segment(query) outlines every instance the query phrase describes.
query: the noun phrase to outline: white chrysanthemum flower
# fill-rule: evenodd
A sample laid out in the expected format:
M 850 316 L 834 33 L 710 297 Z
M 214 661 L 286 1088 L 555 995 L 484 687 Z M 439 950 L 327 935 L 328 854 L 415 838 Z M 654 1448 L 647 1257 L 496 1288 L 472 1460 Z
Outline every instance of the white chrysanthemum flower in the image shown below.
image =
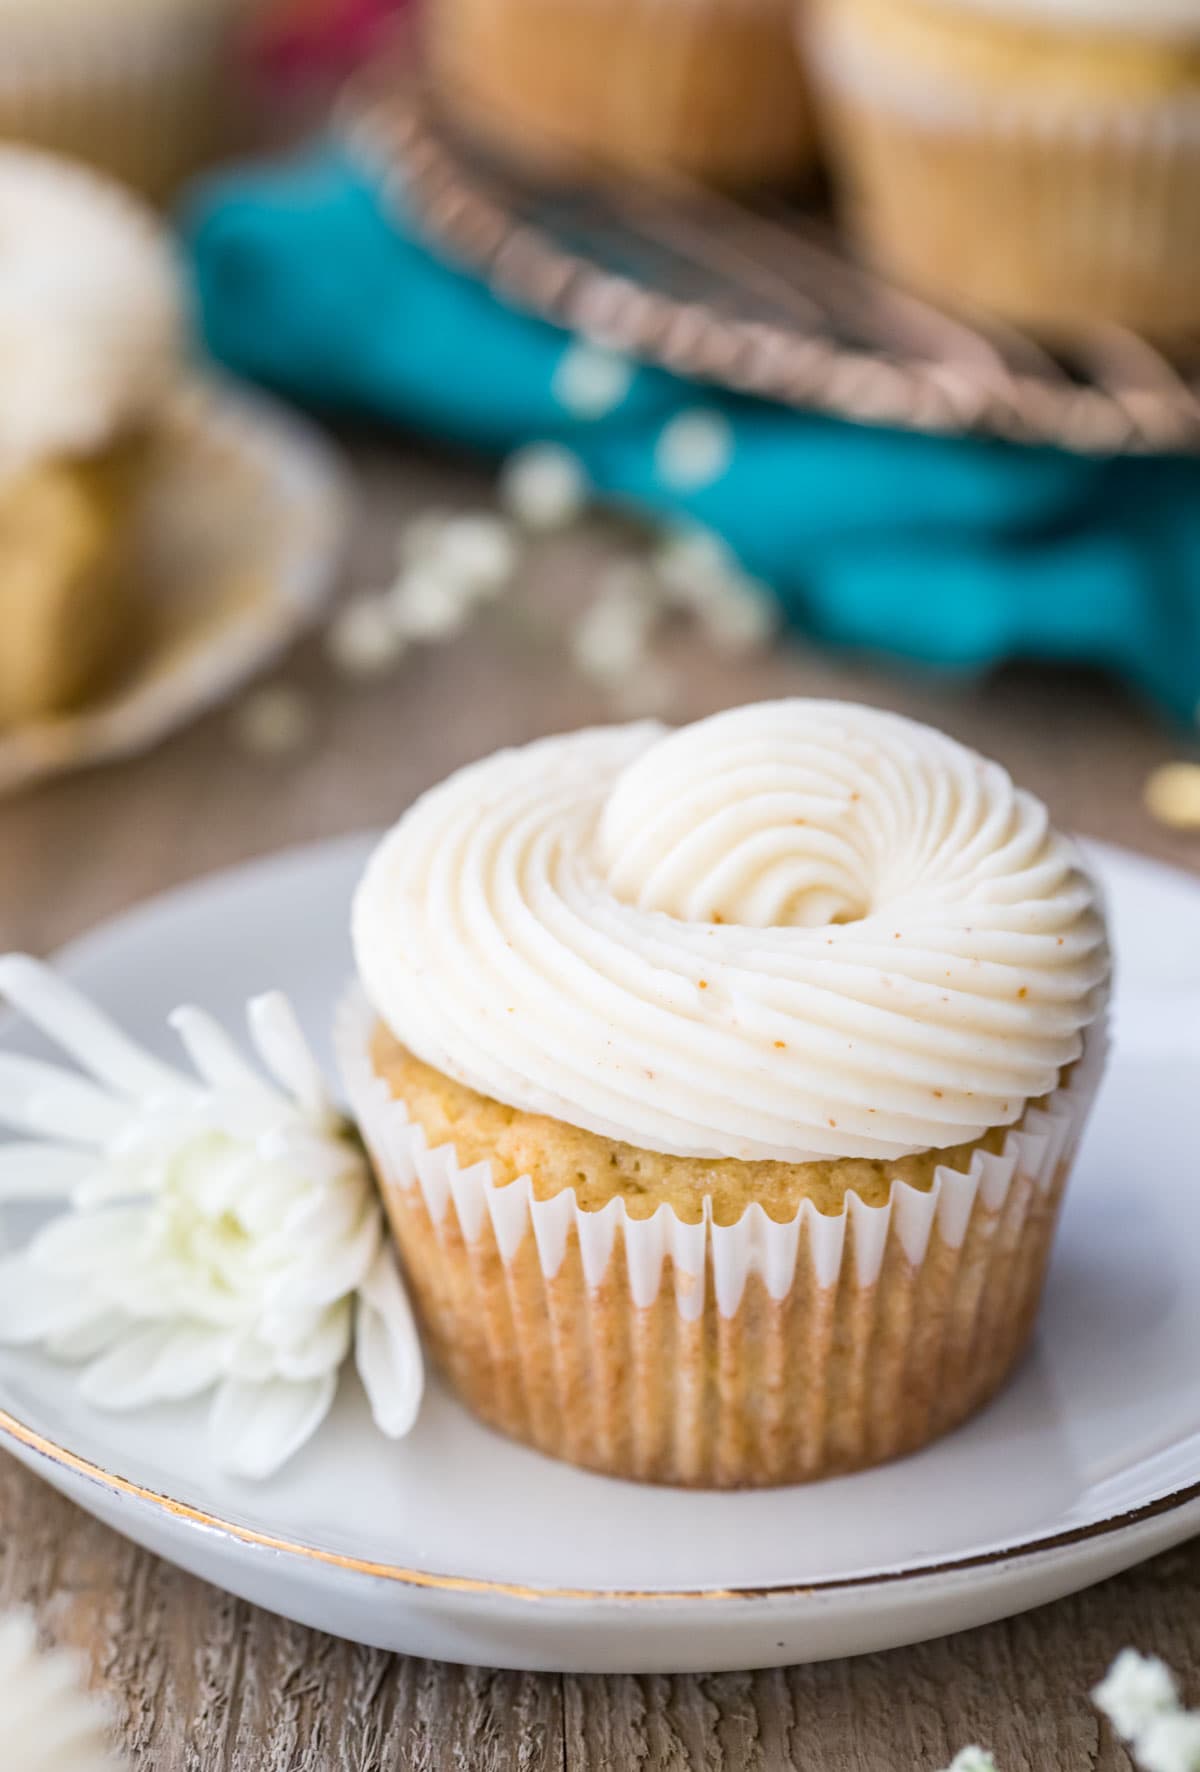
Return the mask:
M 1200 1772 L 1200 1715 L 1181 1711 L 1174 1714 L 1160 1714 L 1147 1723 L 1136 1735 L 1133 1749 L 1136 1761 L 1144 1772 Z
M 22 1611 L 0 1617 L 0 1736 L 4 1765 L 23 1772 L 118 1772 L 119 1762 L 108 1746 L 107 1718 L 103 1706 L 82 1688 L 78 1659 L 66 1651 L 40 1652 L 32 1619 Z
M 996 1762 L 991 1752 L 976 1745 L 969 1745 L 958 1752 L 945 1772 L 997 1772 Z
M 1161 1659 L 1142 1655 L 1132 1648 L 1126 1648 L 1118 1654 L 1103 1681 L 1092 1690 L 1091 1697 L 1097 1708 L 1109 1719 L 1118 1735 L 1126 1741 L 1134 1740 L 1158 1717 L 1177 1712 L 1180 1707 L 1175 1677 Z
M 278 992 L 254 999 L 247 1010 L 251 1037 L 269 1078 L 249 1065 L 220 1026 L 199 1008 L 179 1008 L 170 1018 L 196 1070 L 194 1079 L 150 1056 L 48 968 L 23 955 L 0 957 L 0 993 L 91 1074 L 90 1078 L 32 1059 L 0 1052 L 0 1123 L 27 1137 L 0 1146 L 0 1200 L 61 1198 L 70 1203 L 23 1251 L 0 1260 L 0 1343 L 43 1346 L 52 1356 L 82 1363 L 80 1390 L 97 1407 L 122 1410 L 214 1392 L 209 1433 L 215 1462 L 240 1476 L 269 1476 L 313 1434 L 332 1404 L 339 1369 L 352 1344 L 377 1424 L 392 1437 L 405 1433 L 415 1418 L 424 1383 L 420 1344 L 384 1231 L 381 1208 L 361 1146 L 333 1106 L 288 1000 Z

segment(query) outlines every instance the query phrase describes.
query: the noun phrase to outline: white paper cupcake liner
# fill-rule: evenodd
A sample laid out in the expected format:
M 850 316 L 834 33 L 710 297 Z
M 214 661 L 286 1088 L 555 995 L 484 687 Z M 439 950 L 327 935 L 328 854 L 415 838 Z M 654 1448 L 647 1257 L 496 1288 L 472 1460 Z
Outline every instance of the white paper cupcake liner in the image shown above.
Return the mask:
M 940 1167 L 928 1192 L 895 1182 L 887 1205 L 872 1207 L 850 1192 L 839 1215 L 821 1214 L 806 1200 L 792 1221 L 776 1223 L 755 1202 L 735 1225 L 716 1225 L 708 1200 L 697 1223 L 686 1223 L 666 1204 L 639 1220 L 615 1197 L 600 1211 L 584 1211 L 571 1189 L 538 1201 L 529 1176 L 498 1186 L 486 1161 L 464 1167 L 451 1144 L 434 1149 L 370 1061 L 371 1014 L 356 990 L 338 1014 L 335 1045 L 351 1105 L 372 1156 L 413 1286 L 440 1358 L 467 1401 L 498 1426 L 551 1452 L 618 1473 L 667 1481 L 730 1484 L 794 1480 L 873 1461 L 918 1445 L 987 1399 L 1020 1351 L 1033 1319 L 1057 1204 L 1103 1066 L 1105 1031 L 1097 1027 L 1065 1084 L 1008 1133 L 1001 1153 L 976 1152 L 966 1172 Z
M 849 217 L 868 253 L 883 270 L 931 297 L 1054 337 L 1113 325 L 1165 340 L 1192 334 L 1200 324 L 1200 82 L 1187 91 L 1140 97 L 1056 92 L 1037 82 L 979 83 L 957 73 L 949 34 L 945 69 L 918 66 L 872 39 L 851 12 L 825 4 L 804 35 L 820 106 L 825 110 L 836 180 L 848 199 Z

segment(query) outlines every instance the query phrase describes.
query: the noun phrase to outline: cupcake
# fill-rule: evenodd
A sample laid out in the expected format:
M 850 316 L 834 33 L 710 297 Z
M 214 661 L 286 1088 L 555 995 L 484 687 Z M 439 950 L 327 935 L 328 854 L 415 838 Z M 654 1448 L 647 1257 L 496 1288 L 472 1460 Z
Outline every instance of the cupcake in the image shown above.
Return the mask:
M 811 119 L 786 0 L 429 0 L 427 21 L 430 61 L 440 90 L 457 117 L 495 144 L 541 166 L 621 171 L 656 181 L 690 179 L 725 187 L 796 183 L 812 159 Z
M 137 612 L 129 545 L 136 502 L 155 416 L 179 377 L 184 335 L 182 292 L 171 247 L 156 219 L 109 182 L 66 162 L 24 148 L 0 148 L 0 233 L 6 244 L 0 290 L 0 352 L 4 390 L 0 411 L 0 728 L 63 712 L 98 688 L 130 643 Z
M 580 732 L 504 752 L 458 773 L 418 801 L 378 847 L 357 893 L 352 928 L 363 996 L 345 1006 L 337 1034 L 342 1065 L 433 1354 L 459 1395 L 487 1423 L 550 1454 L 628 1478 L 717 1487 L 804 1481 L 899 1456 L 954 1426 L 991 1397 L 1018 1359 L 1033 1326 L 1061 1196 L 1101 1065 L 1108 958 L 1102 912 L 1076 851 L 1002 769 L 934 731 L 886 712 L 796 699 L 735 710 L 673 732 L 652 724 Z
M 185 177 L 212 159 L 238 135 L 237 100 L 230 66 L 236 35 L 257 0 L 0 0 L 0 135 L 85 160 L 158 200 L 167 197 Z
M 867 252 L 884 270 L 930 296 L 1055 337 L 1098 323 L 1116 324 L 1167 340 L 1200 328 L 1200 10 L 1193 0 L 816 0 L 805 12 L 805 33 L 849 220 Z

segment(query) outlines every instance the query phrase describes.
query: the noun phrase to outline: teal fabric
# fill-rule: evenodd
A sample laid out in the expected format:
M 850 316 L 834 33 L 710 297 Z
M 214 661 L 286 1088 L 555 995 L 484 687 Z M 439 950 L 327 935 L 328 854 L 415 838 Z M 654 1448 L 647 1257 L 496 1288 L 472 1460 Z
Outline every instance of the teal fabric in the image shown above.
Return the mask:
M 445 266 L 385 217 L 370 183 L 333 148 L 299 163 L 230 175 L 199 190 L 183 219 L 204 335 L 217 359 L 299 401 L 371 415 L 495 453 L 534 439 L 559 439 L 579 454 L 599 494 L 648 511 L 697 522 L 721 532 L 751 572 L 772 584 L 794 624 L 818 638 L 962 669 L 1016 656 L 1085 662 L 1117 672 L 1179 719 L 1192 720 L 1200 697 L 1200 458 L 1087 460 L 987 441 L 925 437 L 840 422 L 702 388 L 651 368 L 636 369 L 624 398 L 603 417 L 582 420 L 565 411 L 551 384 L 570 335 L 508 308 L 470 277 Z M 684 492 L 665 483 L 655 451 L 664 427 L 680 412 L 722 413 L 734 445 L 727 466 L 713 481 Z

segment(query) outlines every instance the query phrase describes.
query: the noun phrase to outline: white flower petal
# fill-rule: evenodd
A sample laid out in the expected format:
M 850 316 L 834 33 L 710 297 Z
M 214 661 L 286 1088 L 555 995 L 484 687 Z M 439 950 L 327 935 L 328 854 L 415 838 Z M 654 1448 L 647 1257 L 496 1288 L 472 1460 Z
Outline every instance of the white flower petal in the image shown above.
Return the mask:
M 277 1346 L 275 1352 L 275 1369 L 279 1376 L 292 1380 L 307 1379 L 340 1368 L 350 1348 L 353 1330 L 353 1311 L 350 1299 L 345 1297 L 326 1309 L 310 1326 L 309 1333 L 300 1340 Z
M 0 994 L 57 1044 L 96 1076 L 131 1097 L 186 1087 L 179 1074 L 140 1048 L 91 1002 L 48 967 L 29 956 L 15 953 L 0 956 Z
M 210 1415 L 209 1431 L 215 1460 L 232 1473 L 250 1478 L 266 1478 L 280 1468 L 317 1430 L 332 1404 L 338 1382 L 335 1372 L 294 1384 L 280 1379 L 258 1384 L 227 1380 L 217 1389 Z
M 274 1109 L 278 1109 L 279 1099 L 245 1060 L 227 1033 L 213 1017 L 197 1007 L 184 1005 L 175 1009 L 168 1019 L 184 1045 L 199 1075 L 215 1089 L 227 1091 L 252 1101 L 267 1103 Z
M 143 1407 L 150 1403 L 189 1398 L 211 1387 L 223 1373 L 230 1338 L 199 1326 L 165 1324 L 139 1330 L 89 1365 L 80 1377 L 80 1393 L 95 1406 L 116 1411 Z
M 355 1347 L 356 1361 L 377 1427 L 387 1436 L 400 1439 L 411 1430 L 419 1411 L 424 1389 L 424 1361 L 414 1318 L 390 1246 L 380 1250 L 361 1288 L 358 1302 Z
M 74 1363 L 93 1359 L 106 1349 L 134 1332 L 136 1324 L 126 1313 L 101 1306 L 91 1318 L 58 1334 L 47 1336 L 45 1344 L 47 1353 L 54 1359 Z
M 1137 1736 L 1153 1718 L 1178 1709 L 1178 1694 L 1174 1675 L 1161 1659 L 1142 1655 L 1132 1648 L 1126 1648 L 1117 1655 L 1103 1681 L 1092 1690 L 1091 1697 L 1098 1709 L 1107 1716 L 1122 1739 L 1130 1740 Z
M 40 1272 L 68 1276 L 92 1277 L 114 1263 L 128 1261 L 139 1249 L 147 1232 L 147 1208 L 135 1205 L 121 1205 L 107 1207 L 83 1214 L 67 1213 L 55 1218 L 38 1233 L 29 1246 L 29 1260 Z
M 96 1172 L 96 1157 L 80 1150 L 49 1144 L 21 1142 L 0 1143 L 0 1201 L 59 1199 L 72 1194 Z
M 1146 1772 L 1200 1772 L 1200 1714 L 1180 1712 L 1155 1717 L 1136 1738 L 1134 1751 L 1137 1762 Z
M 34 1267 L 26 1251 L 0 1259 L 0 1345 L 20 1346 L 33 1344 L 47 1337 L 68 1332 L 94 1319 L 103 1306 L 88 1287 L 81 1285 L 78 1279 L 46 1273 Z
M 252 998 L 248 1008 L 248 1022 L 256 1049 L 274 1078 L 311 1120 L 320 1124 L 332 1123 L 336 1117 L 321 1071 L 302 1031 L 292 1004 L 282 992 L 275 991 Z
M 306 1304 L 318 1308 L 358 1288 L 374 1257 L 382 1235 L 381 1215 L 378 1207 L 372 1202 L 354 1234 L 343 1239 L 339 1245 L 331 1249 L 317 1249 L 307 1261 L 295 1265 L 278 1286 L 271 1299 L 271 1311 L 287 1311 Z
M 108 1749 L 108 1718 L 105 1706 L 82 1689 L 83 1670 L 75 1655 L 63 1652 L 40 1653 L 32 1619 L 26 1612 L 14 1612 L 0 1619 L 0 1736 L 4 1766 L 15 1772 L 117 1772 L 117 1762 Z
M 103 1145 L 118 1135 L 126 1120 L 128 1108 L 95 1086 L 72 1073 L 39 1061 L 6 1053 L 0 1054 L 0 1122 L 18 1130 L 46 1134 L 74 1145 Z

